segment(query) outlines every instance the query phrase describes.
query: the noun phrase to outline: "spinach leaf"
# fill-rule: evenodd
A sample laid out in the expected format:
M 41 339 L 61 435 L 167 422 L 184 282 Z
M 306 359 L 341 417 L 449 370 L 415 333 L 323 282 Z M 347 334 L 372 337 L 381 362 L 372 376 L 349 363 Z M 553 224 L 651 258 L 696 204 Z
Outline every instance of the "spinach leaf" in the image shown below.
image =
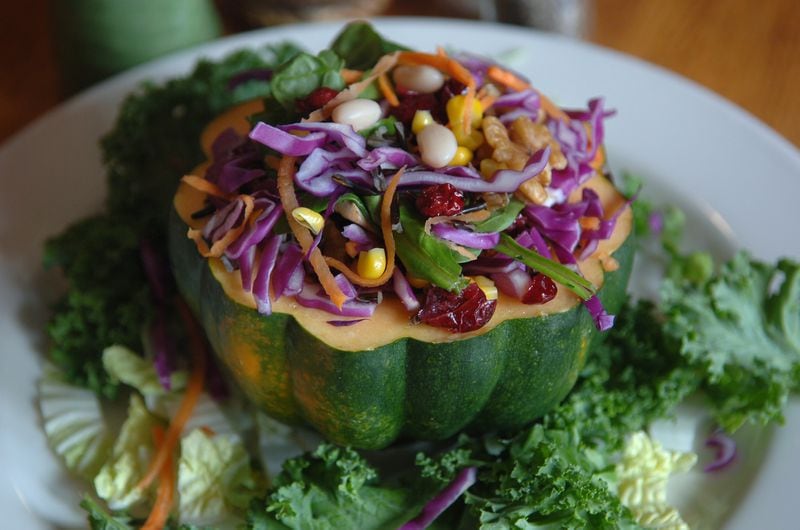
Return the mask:
M 331 50 L 325 50 L 316 57 L 307 53 L 300 53 L 279 68 L 272 79 L 270 87 L 272 96 L 285 110 L 294 110 L 296 100 L 308 96 L 312 91 L 321 86 L 325 86 L 338 90 L 344 89 L 344 82 L 339 72 L 345 63 Z
M 387 40 L 377 33 L 371 25 L 365 22 L 355 22 L 350 24 L 337 36 L 332 44 L 331 49 L 344 59 L 347 68 L 362 70 L 370 69 L 382 55 L 395 51 L 409 49 L 403 46 Z
M 524 203 L 514 198 L 513 197 L 507 205 L 493 212 L 489 218 L 473 225 L 475 231 L 484 233 L 501 232 L 510 226 L 524 207 Z
M 461 268 L 459 264 L 461 256 L 438 239 L 425 233 L 423 221 L 416 216 L 412 207 L 405 203 L 400 204 L 400 221 L 403 231 L 394 235 L 397 254 L 409 274 L 415 277 L 428 280 L 433 284 L 449 291 L 458 292 L 467 285 L 467 281 L 461 274 Z

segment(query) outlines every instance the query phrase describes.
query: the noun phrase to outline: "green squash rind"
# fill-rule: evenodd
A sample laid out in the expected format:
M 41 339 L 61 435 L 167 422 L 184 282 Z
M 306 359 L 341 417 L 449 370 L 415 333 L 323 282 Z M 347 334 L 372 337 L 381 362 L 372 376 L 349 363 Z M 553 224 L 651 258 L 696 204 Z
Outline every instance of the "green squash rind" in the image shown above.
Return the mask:
M 404 438 L 432 440 L 444 439 L 464 429 L 479 432 L 516 429 L 541 416 L 562 400 L 573 386 L 593 342 L 599 337 L 588 311 L 579 305 L 565 312 L 526 319 L 508 320 L 482 335 L 448 343 L 427 343 L 407 337 L 369 351 L 351 352 L 334 349 L 312 335 L 291 316 L 277 313 L 267 317 L 228 298 L 192 242 L 186 238 L 186 227 L 173 210 L 169 233 L 170 255 L 179 289 L 203 324 L 212 347 L 242 390 L 254 403 L 276 419 L 291 423 L 306 422 L 333 442 L 365 449 L 378 449 Z M 607 274 L 599 295 L 609 313 L 620 310 L 633 260 L 632 236 L 614 254 L 620 269 Z

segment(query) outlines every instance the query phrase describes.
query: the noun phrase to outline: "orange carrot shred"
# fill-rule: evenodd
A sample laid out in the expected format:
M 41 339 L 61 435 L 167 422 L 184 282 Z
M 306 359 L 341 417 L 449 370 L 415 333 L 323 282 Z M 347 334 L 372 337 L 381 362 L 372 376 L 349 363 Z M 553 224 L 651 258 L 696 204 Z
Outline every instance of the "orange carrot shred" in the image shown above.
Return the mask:
M 192 356 L 192 370 L 185 393 L 177 411 L 170 423 L 162 443 L 156 452 L 144 476 L 137 485 L 137 489 L 145 489 L 149 487 L 157 475 L 163 471 L 178 443 L 180 436 L 196 405 L 203 389 L 205 377 L 208 352 L 203 332 L 183 299 L 177 298 L 177 308 L 188 334 Z
M 484 111 L 492 107 L 497 99 L 497 96 L 486 94 L 481 97 L 478 97 L 478 101 L 479 101 Z
M 397 96 L 385 72 L 378 76 L 378 85 L 380 90 L 382 94 L 391 107 L 396 107 L 400 104 Z
M 344 68 L 340 71 L 343 81 L 347 84 L 351 84 L 361 79 L 363 73 L 361 70 L 357 70 Z
M 174 458 L 171 451 L 160 473 L 160 480 L 154 504 L 148 517 L 142 527 L 142 530 L 162 530 L 167 523 L 173 503 L 176 479 L 174 465 Z M 165 434 L 162 427 L 156 426 L 153 430 L 153 435 L 156 447 L 160 448 L 164 445 L 165 439 Z
M 391 207 L 397 187 L 405 168 L 401 168 L 391 179 L 383 196 L 381 204 L 381 227 L 387 259 L 386 264 L 386 268 L 379 278 L 373 279 L 364 278 L 352 270 L 344 263 L 334 258 L 328 257 L 325 258 L 328 265 L 340 271 L 352 282 L 358 285 L 366 287 L 375 287 L 385 284 L 392 276 L 394 271 L 395 261 L 395 245 L 393 236 L 391 216 Z
M 487 76 L 493 81 L 519 92 L 528 89 L 536 91 L 540 98 L 541 105 L 544 111 L 550 116 L 561 121 L 570 122 L 570 118 L 561 108 L 556 105 L 548 98 L 529 84 L 508 70 L 503 69 L 495 65 L 491 65 L 487 70 Z
M 299 206 L 294 189 L 295 157 L 283 156 L 277 174 L 277 183 L 278 191 L 289 227 L 305 253 L 307 254 L 313 243 L 313 238 L 308 229 L 304 227 L 292 216 L 291 212 Z M 309 255 L 309 261 L 323 288 L 336 306 L 341 308 L 347 298 L 336 283 L 328 265 L 319 248 L 315 248 Z
M 229 199 L 233 196 L 232 195 L 223 191 L 217 186 L 204 178 L 194 175 L 186 175 L 182 177 L 181 181 L 192 187 L 209 195 Z

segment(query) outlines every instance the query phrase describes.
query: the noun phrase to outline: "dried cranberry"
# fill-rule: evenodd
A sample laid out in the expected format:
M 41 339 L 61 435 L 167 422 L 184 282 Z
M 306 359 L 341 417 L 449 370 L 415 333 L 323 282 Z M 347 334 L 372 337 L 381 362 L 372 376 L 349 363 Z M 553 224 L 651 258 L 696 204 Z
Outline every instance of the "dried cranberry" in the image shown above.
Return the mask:
M 449 183 L 432 185 L 423 189 L 417 198 L 416 203 L 417 209 L 424 215 L 430 217 L 455 215 L 462 211 L 464 206 L 464 196 L 462 192 Z
M 506 230 L 510 235 L 515 236 L 523 230 L 527 228 L 528 222 L 527 218 L 523 214 L 519 214 L 512 223 Z
M 526 304 L 544 304 L 555 298 L 557 291 L 557 286 L 553 280 L 541 273 L 538 273 L 533 275 L 525 293 L 522 298 L 522 302 Z
M 304 114 L 308 114 L 323 106 L 335 97 L 339 93 L 334 89 L 322 86 L 316 89 L 304 98 L 296 100 L 295 104 L 298 111 Z
M 389 113 L 409 128 L 417 110 L 427 110 L 432 112 L 435 118 L 439 115 L 439 102 L 433 94 L 408 94 L 400 97 L 398 106 L 389 108 Z
M 454 333 L 476 330 L 485 325 L 491 318 L 494 313 L 497 304 L 496 300 L 487 300 L 485 294 L 475 283 L 469 285 L 460 293 L 452 293 L 438 287 L 432 287 L 428 289 L 423 307 L 417 314 L 418 320 L 432 326 L 445 328 Z
M 437 96 L 443 108 L 445 108 L 446 104 L 452 97 L 463 94 L 466 88 L 464 84 L 456 80 L 451 78 L 443 86 L 437 93 Z

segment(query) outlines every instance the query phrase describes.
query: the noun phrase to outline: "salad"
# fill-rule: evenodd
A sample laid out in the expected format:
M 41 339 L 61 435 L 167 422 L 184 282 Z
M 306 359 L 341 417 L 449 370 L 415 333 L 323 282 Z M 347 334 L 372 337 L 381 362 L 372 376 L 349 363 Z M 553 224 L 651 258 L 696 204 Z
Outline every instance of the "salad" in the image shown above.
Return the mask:
M 688 396 L 702 390 L 722 431 L 709 440 L 722 451 L 716 466 L 723 472 L 734 454 L 729 435 L 745 422 L 777 420 L 787 395 L 797 388 L 797 264 L 787 260 L 769 266 L 741 255 L 716 270 L 704 253 L 683 255 L 677 245 L 681 215 L 634 201 L 632 225 L 641 238 L 660 238 L 669 267 L 661 304 L 629 303 L 624 309 L 572 308 L 594 327 L 607 328 L 614 312 L 618 319 L 601 344 L 593 342 L 577 383 L 567 399 L 535 422 L 503 430 L 457 436 L 427 447 L 401 472 L 381 468 L 374 454 L 328 443 L 286 462 L 280 474 L 265 468 L 253 443 L 253 432 L 265 441 L 282 439 L 289 429 L 266 418 L 239 396 L 240 385 L 223 384 L 191 313 L 193 301 L 180 302 L 167 270 L 166 215 L 177 175 L 189 174 L 210 155 L 197 147 L 197 139 L 217 115 L 253 98 L 275 98 L 280 74 L 311 57 L 330 65 L 333 57 L 311 56 L 285 44 L 262 52 L 240 52 L 219 63 L 201 63 L 191 77 L 144 89 L 125 103 L 116 129 L 103 141 L 112 183 L 107 213 L 75 225 L 48 245 L 49 262 L 63 267 L 72 285 L 51 324 L 53 370 L 41 382 L 46 431 L 69 467 L 93 482 L 94 490 L 84 503 L 94 527 L 290 527 L 510 527 L 522 524 L 559 527 L 681 525 L 680 515 L 667 505 L 663 492 L 669 472 L 689 468 L 695 456 L 667 452 L 641 431 Z M 454 242 L 422 225 L 422 235 L 481 252 L 459 263 L 460 292 L 476 291 L 490 303 L 492 284 L 475 278 L 485 275 L 502 295 L 512 297 L 496 279 L 510 270 L 464 273 L 466 266 L 504 253 L 497 245 L 536 228 L 551 252 L 563 242 L 528 221 L 480 233 L 474 220 L 449 219 L 430 225 L 468 232 L 468 242 Z M 371 172 L 373 188 L 339 178 L 332 183 L 361 200 L 418 171 L 459 178 L 411 145 L 403 156 L 416 155 L 415 165 L 383 161 Z M 524 203 L 510 221 L 524 217 L 533 205 L 558 212 L 559 205 L 592 204 L 592 197 L 568 203 L 547 183 L 541 204 L 496 190 L 466 193 L 463 206 L 494 215 L 515 200 Z M 505 252 L 528 279 L 557 276 L 558 293 L 590 301 L 598 284 L 571 295 L 583 278 L 565 255 L 548 263 L 520 260 L 524 252 Z M 439 287 L 400 256 L 394 265 L 407 277 L 428 282 L 359 293 L 350 299 L 376 306 L 411 293 L 423 308 L 429 290 Z M 359 48 L 341 42 L 366 42 L 382 56 L 405 54 L 362 23 L 346 28 L 331 48 L 343 62 L 357 59 Z M 387 206 L 389 227 L 403 221 L 402 200 L 412 216 L 425 216 L 424 190 L 441 184 L 422 180 L 398 192 L 398 218 Z M 367 228 L 338 212 L 327 193 L 321 207 L 306 199 L 309 215 L 284 216 L 311 230 L 315 213 L 342 231 L 351 224 Z M 329 302 L 321 327 L 353 329 L 369 321 L 343 326 L 327 321 L 362 320 L 365 316 L 346 317 L 320 281 L 314 295 Z M 120 428 L 104 420 L 105 399 L 127 402 L 127 418 Z M 259 299 L 255 293 L 251 315 L 274 319 L 281 298 Z M 580 227 L 572 257 L 604 241 L 580 235 L 598 230 L 597 221 Z M 354 269 L 359 272 L 356 256 L 381 246 L 389 257 L 386 233 L 377 229 L 368 249 L 353 246 Z M 624 198 L 596 219 L 620 224 L 629 204 Z M 267 137 L 295 122 L 291 117 L 262 117 Z M 195 256 L 214 247 L 212 233 L 185 242 Z M 217 271 L 241 282 L 243 261 L 233 258 Z M 289 226 L 272 245 L 283 251 L 299 239 Z M 473 247 L 475 235 L 490 233 L 501 239 L 491 248 Z M 81 409 L 80 422 L 69 424 L 57 402 Z M 332 80 L 323 68 L 303 98 Z M 506 194 L 507 203 L 491 209 L 484 194 Z M 236 201 L 220 200 L 203 215 L 213 217 Z M 513 111 L 486 105 L 484 115 L 497 117 Z M 362 214 L 380 229 L 384 226 L 365 203 Z M 530 165 L 545 159 L 544 152 L 532 151 L 525 162 Z M 405 310 L 409 325 L 424 325 L 413 310 Z M 268 248 L 261 247 L 250 267 L 258 269 Z M 302 267 L 308 281 L 321 278 L 313 267 Z M 497 168 L 491 175 L 525 173 L 521 169 Z M 323 138 L 313 132 L 292 136 L 313 142 Z M 728 350 L 719 347 L 719 336 L 734 337 Z M 591 112 L 567 117 L 582 126 Z M 243 171 L 281 169 L 238 164 Z M 297 106 L 263 105 L 265 109 L 297 110 Z M 116 250 L 103 260 L 93 259 L 108 247 Z M 638 187 L 618 183 L 630 198 Z M 386 91 L 376 87 L 375 100 L 386 100 Z M 737 389 L 745 384 L 755 391 L 743 396 Z M 488 157 L 472 149 L 477 165 Z M 499 179 L 478 175 L 480 181 L 496 184 Z M 330 154 L 345 141 L 326 145 Z M 395 145 L 370 145 L 371 152 Z M 615 267 L 606 255 L 606 273 Z M 459 130 L 448 115 L 449 131 Z M 398 77 L 387 79 L 397 89 Z M 263 199 L 275 191 L 265 187 Z M 324 248 L 325 233 L 316 244 Z

